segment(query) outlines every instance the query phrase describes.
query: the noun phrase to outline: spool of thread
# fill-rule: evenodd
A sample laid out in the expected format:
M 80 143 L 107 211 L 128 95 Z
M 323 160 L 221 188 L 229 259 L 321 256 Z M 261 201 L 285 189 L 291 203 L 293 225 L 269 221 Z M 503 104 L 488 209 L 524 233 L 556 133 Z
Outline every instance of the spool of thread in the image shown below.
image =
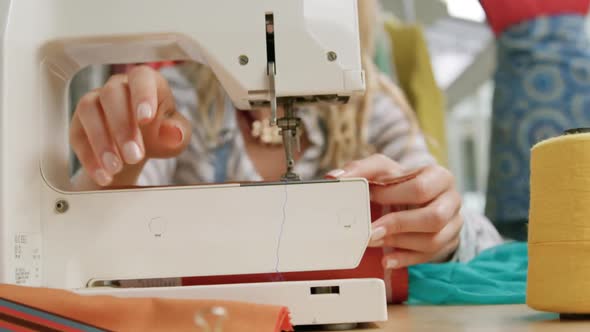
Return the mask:
M 576 129 L 567 132 L 563 135 L 539 143 L 532 148 L 531 157 L 529 236 L 528 240 L 529 260 L 527 291 L 527 303 L 532 309 L 563 314 L 562 318 L 578 315 L 590 314 L 590 130 Z

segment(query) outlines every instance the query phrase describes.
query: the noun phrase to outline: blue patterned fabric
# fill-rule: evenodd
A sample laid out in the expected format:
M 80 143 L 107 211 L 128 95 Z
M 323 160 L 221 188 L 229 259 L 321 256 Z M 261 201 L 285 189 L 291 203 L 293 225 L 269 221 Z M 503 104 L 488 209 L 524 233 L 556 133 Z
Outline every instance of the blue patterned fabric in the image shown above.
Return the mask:
M 505 31 L 497 40 L 497 51 L 498 63 L 495 75 L 495 89 L 493 105 L 490 165 L 486 210 L 486 215 L 495 223 L 500 231 L 505 223 L 519 223 L 524 226 L 528 218 L 529 200 L 529 174 L 530 148 L 536 143 L 547 138 L 559 135 L 566 129 L 590 126 L 590 48 L 585 30 L 585 17 L 574 15 L 561 15 L 550 17 L 543 17 L 514 26 Z

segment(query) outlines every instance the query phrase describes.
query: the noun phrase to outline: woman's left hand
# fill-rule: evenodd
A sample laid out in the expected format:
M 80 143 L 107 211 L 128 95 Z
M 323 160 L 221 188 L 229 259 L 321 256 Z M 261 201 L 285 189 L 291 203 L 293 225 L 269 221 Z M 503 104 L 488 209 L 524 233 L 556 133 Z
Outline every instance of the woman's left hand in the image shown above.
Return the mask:
M 370 247 L 393 247 L 394 251 L 384 257 L 384 266 L 390 269 L 399 268 L 422 263 L 443 261 L 453 254 L 459 245 L 460 233 L 463 223 L 460 213 L 461 203 L 461 198 L 455 187 L 454 178 L 448 170 L 438 165 L 433 165 L 422 169 L 414 178 L 398 184 L 378 186 L 372 185 L 370 189 L 371 201 L 386 206 L 411 206 L 415 208 L 386 214 L 373 223 Z M 365 159 L 349 163 L 343 169 L 330 172 L 329 176 L 341 178 L 361 177 L 371 181 L 380 181 L 398 176 L 403 175 L 403 169 L 400 164 L 383 155 L 374 155 Z

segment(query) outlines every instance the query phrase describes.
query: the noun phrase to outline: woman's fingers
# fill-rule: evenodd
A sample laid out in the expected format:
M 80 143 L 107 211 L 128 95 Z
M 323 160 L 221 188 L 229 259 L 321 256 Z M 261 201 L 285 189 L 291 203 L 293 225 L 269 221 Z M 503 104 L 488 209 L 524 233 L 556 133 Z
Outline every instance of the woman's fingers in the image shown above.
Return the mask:
M 90 178 L 101 186 L 121 183 L 125 184 L 135 181 L 147 158 L 172 158 L 181 153 L 189 143 L 192 128 L 190 122 L 176 111 L 175 98 L 165 78 L 158 72 L 146 66 L 139 66 L 130 70 L 128 74 L 113 75 L 104 86 L 85 95 L 78 104 L 71 126 L 70 143 Z
M 422 252 L 400 249 L 396 249 L 391 253 L 384 255 L 382 263 L 385 269 L 396 269 L 403 268 L 408 266 L 420 264 L 425 263 L 429 261 L 430 254 Z
M 97 163 L 103 171 L 112 176 L 120 172 L 123 166 L 122 160 L 106 126 L 105 118 L 99 100 L 99 95 L 97 91 L 92 91 L 82 98 L 75 113 L 78 120 L 85 133 L 85 137 L 93 152 Z
M 404 233 L 437 233 L 441 231 L 459 211 L 461 204 L 460 195 L 455 191 L 447 191 L 438 197 L 430 204 L 424 207 L 420 208 L 400 211 L 387 214 L 375 221 L 372 226 L 373 229 L 372 242 L 381 240 L 388 236 Z
M 375 247 L 392 247 L 402 249 L 424 252 L 433 254 L 433 255 L 439 252 L 449 243 L 458 238 L 462 225 L 462 218 L 457 214 L 439 233 L 408 233 L 396 234 L 387 236 L 380 240 L 371 243 L 370 246 Z
M 394 248 L 394 252 L 386 256 L 383 263 L 388 268 L 397 268 L 426 262 L 447 255 L 457 247 L 462 226 L 462 219 L 459 213 L 461 205 L 461 197 L 454 189 L 454 180 L 452 174 L 445 168 L 435 165 L 417 170 L 406 177 L 398 178 L 404 174 L 403 167 L 386 156 L 374 155 L 368 158 L 350 163 L 341 170 L 329 172 L 328 177 L 338 178 L 347 177 L 361 177 L 378 184 L 371 186 L 371 200 L 382 205 L 401 206 L 415 206 L 416 208 L 387 214 L 374 222 L 369 246 Z
M 332 171 L 328 173 L 328 177 L 339 178 L 343 177 L 350 178 L 358 177 L 361 178 L 365 178 L 369 180 L 373 180 L 385 176 L 400 176 L 404 171 L 401 165 L 395 162 L 386 156 L 379 154 L 375 154 L 365 159 L 350 162 L 342 169 Z
M 70 144 L 72 149 L 78 158 L 78 159 L 88 175 L 96 184 L 103 187 L 108 185 L 113 181 L 113 176 L 106 171 L 96 156 L 83 127 L 77 113 L 75 113 L 70 130 Z
M 145 144 L 150 147 L 150 156 L 156 158 L 169 158 L 177 155 L 183 151 L 189 143 L 192 132 L 192 127 L 190 122 L 178 112 L 175 111 L 175 104 L 174 99 L 170 97 L 160 102 L 158 118 L 153 121 L 153 125 L 146 126 L 143 130 Z
M 449 189 L 453 186 L 453 177 L 449 171 L 444 168 L 437 165 L 426 168 L 414 178 L 402 183 L 390 186 L 375 186 L 371 188 L 371 197 L 373 201 L 383 205 L 419 205 L 428 203 L 445 191 Z
M 417 251 L 401 249 L 395 249 L 392 253 L 386 254 L 383 258 L 382 263 L 385 269 L 397 269 L 419 264 L 427 263 L 433 261 L 433 255 L 430 253 L 421 252 Z M 456 248 L 458 244 L 458 238 L 453 241 L 447 244 L 442 251 L 449 255 L 453 252 L 454 248 Z
M 156 114 L 158 107 L 158 89 L 157 74 L 155 70 L 147 66 L 137 66 L 129 71 L 128 78 L 131 102 L 131 107 L 135 114 L 137 121 L 140 125 L 145 125 L 153 120 Z
M 130 109 L 130 101 L 128 85 L 126 76 L 122 75 L 116 75 L 111 78 L 100 91 L 99 99 L 111 134 L 113 137 L 124 160 L 128 164 L 135 164 L 141 161 L 145 155 L 145 151 L 143 143 L 143 139 L 134 114 Z

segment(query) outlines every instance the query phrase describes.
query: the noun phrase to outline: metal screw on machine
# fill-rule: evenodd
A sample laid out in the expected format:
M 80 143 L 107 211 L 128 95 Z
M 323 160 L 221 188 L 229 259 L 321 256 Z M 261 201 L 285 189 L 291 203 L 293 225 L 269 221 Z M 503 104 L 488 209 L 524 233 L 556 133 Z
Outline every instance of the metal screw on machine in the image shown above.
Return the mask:
M 69 209 L 69 205 L 67 201 L 65 200 L 58 200 L 55 205 L 55 211 L 58 213 L 65 213 Z
M 249 58 L 245 55 L 240 55 L 239 59 L 239 63 L 243 66 L 248 64 L 249 62 Z
M 331 51 L 327 53 L 327 57 L 330 62 L 332 62 L 336 60 L 337 58 L 337 53 L 336 53 L 332 51 Z

